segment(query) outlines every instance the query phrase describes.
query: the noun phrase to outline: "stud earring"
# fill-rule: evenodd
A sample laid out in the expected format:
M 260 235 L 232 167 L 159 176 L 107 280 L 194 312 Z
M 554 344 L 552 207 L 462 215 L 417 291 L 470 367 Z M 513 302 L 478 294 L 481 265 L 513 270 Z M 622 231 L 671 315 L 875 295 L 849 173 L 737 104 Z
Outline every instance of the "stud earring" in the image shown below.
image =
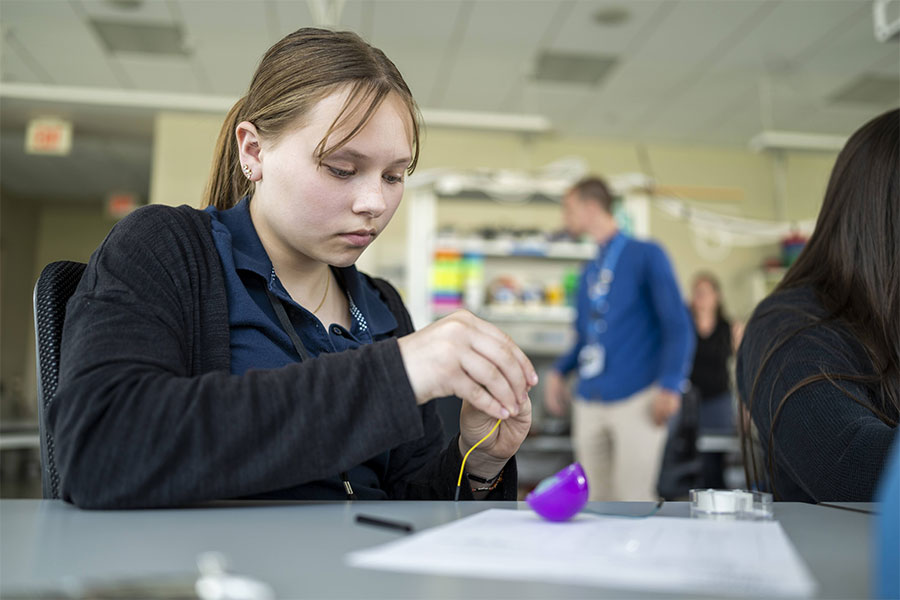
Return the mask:
M 242 170 L 244 174 L 248 179 L 252 177 L 252 170 L 248 165 L 244 164 L 242 166 Z

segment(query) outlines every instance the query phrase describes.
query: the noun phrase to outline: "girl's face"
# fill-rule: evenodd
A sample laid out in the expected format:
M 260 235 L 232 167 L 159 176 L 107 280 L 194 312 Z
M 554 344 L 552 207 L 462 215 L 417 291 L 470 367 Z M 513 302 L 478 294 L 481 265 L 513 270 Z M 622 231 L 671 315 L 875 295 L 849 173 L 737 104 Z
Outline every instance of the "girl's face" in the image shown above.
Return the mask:
M 296 128 L 288 131 L 273 143 L 259 138 L 258 165 L 260 177 L 250 207 L 253 222 L 261 241 L 275 263 L 289 263 L 298 266 L 312 261 L 341 267 L 353 264 L 364 250 L 387 225 L 399 205 L 404 187 L 405 171 L 411 160 L 412 144 L 412 126 L 406 105 L 394 94 L 389 95 L 358 134 L 319 165 L 314 151 L 342 109 L 347 93 L 344 89 L 320 100 Z M 333 131 L 329 140 L 341 140 L 347 128 Z
M 719 301 L 718 294 L 712 284 L 708 281 L 701 279 L 694 284 L 692 292 L 692 304 L 695 310 L 706 312 L 714 311 L 718 306 Z

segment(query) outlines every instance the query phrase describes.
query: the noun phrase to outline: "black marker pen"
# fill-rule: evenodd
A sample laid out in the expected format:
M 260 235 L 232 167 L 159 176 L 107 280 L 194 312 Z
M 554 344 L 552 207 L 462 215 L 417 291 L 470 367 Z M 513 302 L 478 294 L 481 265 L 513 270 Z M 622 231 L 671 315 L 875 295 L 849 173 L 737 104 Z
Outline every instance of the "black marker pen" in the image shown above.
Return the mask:
M 402 531 L 408 533 L 412 532 L 414 529 L 412 525 L 407 523 L 383 519 L 381 518 L 359 514 L 355 516 L 358 523 L 387 528 Z

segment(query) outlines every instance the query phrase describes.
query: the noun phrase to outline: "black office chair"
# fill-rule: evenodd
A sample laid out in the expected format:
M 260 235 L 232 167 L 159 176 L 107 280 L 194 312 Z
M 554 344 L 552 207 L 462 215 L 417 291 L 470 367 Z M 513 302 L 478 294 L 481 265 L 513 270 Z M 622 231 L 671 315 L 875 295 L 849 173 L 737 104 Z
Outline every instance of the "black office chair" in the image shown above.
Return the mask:
M 35 285 L 33 300 L 35 323 L 38 418 L 39 423 L 43 498 L 59 499 L 59 479 L 54 456 L 54 439 L 45 425 L 45 414 L 55 396 L 58 384 L 61 337 L 67 302 L 75 290 L 86 267 L 84 263 L 68 261 L 57 261 L 49 264 L 44 268 Z
M 657 486 L 657 494 L 669 501 L 688 499 L 690 489 L 702 487 L 703 471 L 703 461 L 697 450 L 696 443 L 698 437 L 700 396 L 697 388 L 692 388 L 683 394 L 680 414 L 676 416 L 678 420 L 674 429 L 670 431 L 663 452 Z

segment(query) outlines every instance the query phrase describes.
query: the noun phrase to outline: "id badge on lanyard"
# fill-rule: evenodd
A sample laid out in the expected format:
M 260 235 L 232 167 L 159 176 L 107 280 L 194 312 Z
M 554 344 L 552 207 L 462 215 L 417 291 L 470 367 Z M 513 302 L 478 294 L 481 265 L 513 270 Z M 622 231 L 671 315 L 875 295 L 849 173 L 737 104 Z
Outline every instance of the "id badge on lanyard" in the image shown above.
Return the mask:
M 582 347 L 578 357 L 578 365 L 579 376 L 583 379 L 589 379 L 602 374 L 605 366 L 605 347 L 596 342 L 590 343 Z
M 607 298 L 614 278 L 614 269 L 626 241 L 626 237 L 619 232 L 610 242 L 605 253 L 597 275 L 593 282 L 588 282 L 588 295 L 591 302 L 591 314 L 587 324 L 587 342 L 579 352 L 578 361 L 579 376 L 583 379 L 588 379 L 598 376 L 604 372 L 606 352 L 599 339 L 600 335 L 606 331 L 607 327 L 605 319 L 605 314 L 608 310 Z

